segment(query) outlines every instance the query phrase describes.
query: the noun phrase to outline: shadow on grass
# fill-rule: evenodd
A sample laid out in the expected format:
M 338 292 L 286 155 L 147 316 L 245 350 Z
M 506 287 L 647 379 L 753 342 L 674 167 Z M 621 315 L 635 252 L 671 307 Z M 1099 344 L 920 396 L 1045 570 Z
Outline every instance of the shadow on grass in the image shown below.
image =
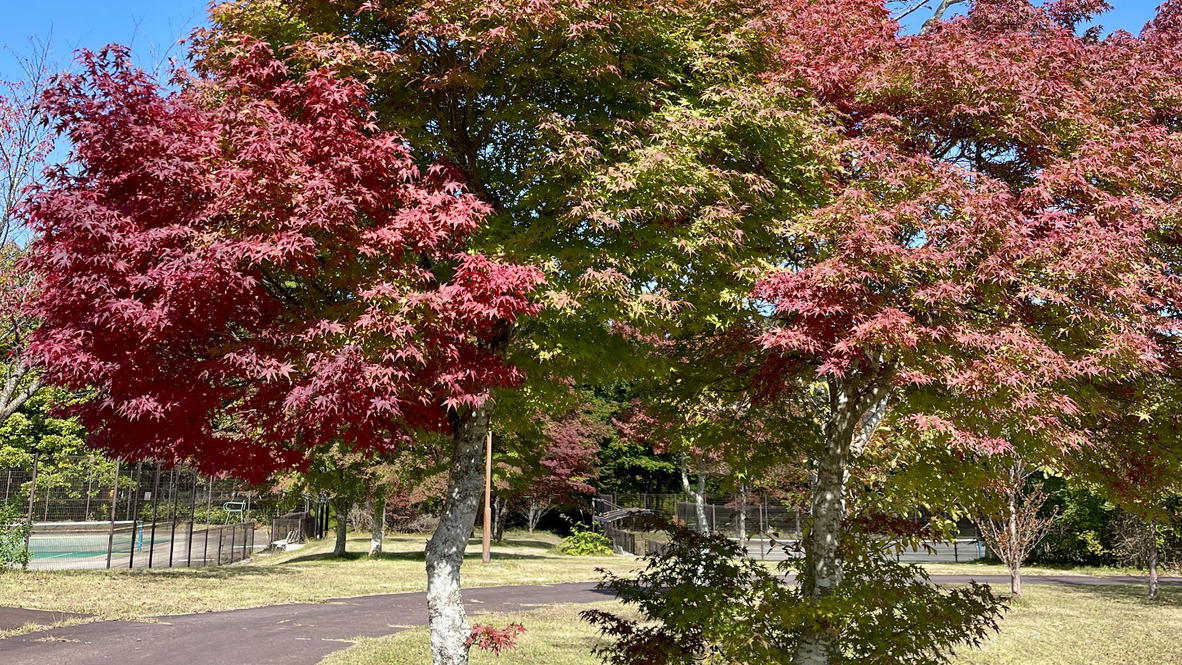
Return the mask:
M 118 570 L 99 571 L 112 576 L 134 577 L 140 580 L 166 582 L 173 580 L 232 580 L 250 577 L 276 577 L 297 574 L 297 571 L 283 570 L 276 566 L 247 565 L 215 566 L 192 568 L 142 568 Z M 81 570 L 79 571 L 46 571 L 58 575 L 91 575 L 97 571 Z
M 342 557 L 329 553 L 312 553 L 295 557 L 276 563 L 273 567 L 280 567 L 290 564 L 371 560 L 425 562 L 425 551 L 398 551 L 396 552 L 384 552 L 376 556 L 358 552 L 349 552 Z M 494 560 L 548 560 L 556 557 L 537 554 L 531 554 L 498 552 L 494 550 L 493 554 Z M 481 559 L 481 554 L 478 547 L 474 552 L 471 548 L 465 553 L 465 560 Z
M 494 546 L 504 546 L 528 548 L 544 550 L 551 550 L 555 548 L 555 543 L 542 540 L 522 539 L 506 538 L 501 541 L 494 543 Z
M 1178 608 L 1182 608 L 1182 585 L 1175 583 L 1169 585 L 1163 584 L 1159 590 L 1159 596 L 1157 600 L 1152 601 L 1147 598 L 1148 584 L 1136 585 L 1102 586 L 1089 586 L 1081 584 L 1063 584 L 1058 587 L 1076 593 L 1089 594 L 1095 598 L 1103 600 L 1143 604 L 1147 606 L 1158 606 Z

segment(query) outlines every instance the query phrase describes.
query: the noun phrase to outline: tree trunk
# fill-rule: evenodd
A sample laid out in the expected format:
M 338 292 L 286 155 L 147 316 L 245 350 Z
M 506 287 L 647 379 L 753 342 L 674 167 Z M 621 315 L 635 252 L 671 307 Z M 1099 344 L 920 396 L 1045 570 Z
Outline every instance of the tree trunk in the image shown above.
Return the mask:
M 738 522 L 737 524 L 738 532 L 737 536 L 741 546 L 746 548 L 747 533 L 746 528 L 747 487 L 746 482 L 740 484 L 738 502 Z
M 865 446 L 884 415 L 889 391 L 889 380 L 853 388 L 833 379 L 829 384 L 830 417 L 826 426 L 825 446 L 817 462 L 812 491 L 812 508 L 811 523 L 803 537 L 808 574 L 803 578 L 804 595 L 814 598 L 822 598 L 834 594 L 843 579 L 843 564 L 840 554 L 840 545 L 845 506 L 844 495 L 851 455 Z M 829 665 L 834 649 L 834 635 L 823 625 L 809 627 L 803 632 L 794 657 L 794 665 Z
M 1156 526 L 1153 521 L 1149 521 L 1147 525 L 1149 530 L 1149 547 L 1147 559 L 1148 577 L 1148 592 L 1147 596 L 1149 600 L 1157 600 L 1159 595 L 1159 574 L 1158 567 L 1159 551 L 1156 530 Z
M 352 506 L 352 502 L 348 497 L 338 496 L 333 498 L 333 504 L 336 517 L 336 526 L 334 550 L 333 554 L 337 557 L 344 557 L 346 554 L 346 545 L 348 522 L 348 516 Z
M 10 367 L 3 384 L 0 388 L 0 424 L 2 424 L 38 392 L 43 385 L 43 378 L 38 375 L 31 378 L 22 389 L 21 385 L 36 370 L 23 358 L 18 360 Z
M 1011 593 L 1015 596 L 1020 596 L 1022 589 L 1021 572 L 1022 556 L 1020 552 L 1012 551 L 1006 554 L 1011 577 Z M 1018 541 L 1017 514 L 1016 497 L 1011 491 L 1008 504 L 1008 528 L 1011 550 L 1016 550 Z
M 369 556 L 376 556 L 382 553 L 383 547 L 386 513 L 387 493 L 384 486 L 376 489 L 372 504 L 373 510 L 373 520 L 371 540 L 369 552 Z
M 504 537 L 504 530 L 508 515 L 507 502 L 504 498 L 499 496 L 494 498 L 493 503 L 492 539 L 497 542 L 501 542 Z
M 526 517 L 527 521 L 527 530 L 532 534 L 536 529 L 542 518 L 550 512 L 551 508 L 550 504 L 540 503 L 532 499 L 528 506 Z
M 709 533 L 710 527 L 706 516 L 704 495 L 705 487 L 705 474 L 698 472 L 696 484 L 690 485 L 688 464 L 683 462 L 680 468 L 683 491 L 692 498 L 695 510 L 696 528 L 700 533 Z
M 463 413 L 453 423 L 454 452 L 444 507 L 439 524 L 426 547 L 427 598 L 432 660 L 433 665 L 468 665 L 468 648 L 466 644 L 470 629 L 462 601 L 460 582 L 460 569 L 468 541 L 472 534 L 480 504 L 484 477 L 484 445 L 489 426 L 489 415 L 486 406 Z

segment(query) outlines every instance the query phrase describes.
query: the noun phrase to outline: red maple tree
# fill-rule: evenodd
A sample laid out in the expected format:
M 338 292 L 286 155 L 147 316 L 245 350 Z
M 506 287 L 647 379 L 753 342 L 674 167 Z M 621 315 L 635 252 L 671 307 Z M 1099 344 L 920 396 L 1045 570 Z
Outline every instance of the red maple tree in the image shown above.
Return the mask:
M 28 262 L 43 280 L 33 312 L 42 322 L 30 348 L 53 382 L 77 389 L 93 387 L 97 395 L 77 409 L 97 444 L 126 457 L 193 461 L 209 469 L 258 479 L 279 466 L 298 464 L 304 451 L 336 443 L 377 451 L 395 448 L 416 430 L 447 430 L 450 410 L 479 405 L 490 386 L 513 384 L 520 374 L 487 348 L 504 324 L 536 310 L 528 296 L 542 279 L 539 271 L 465 251 L 465 240 L 481 223 L 489 208 L 468 193 L 445 163 L 421 169 L 400 135 L 376 128 L 361 82 L 324 65 L 300 72 L 254 39 L 228 40 L 217 79 L 179 74 L 172 94 L 130 65 L 127 49 L 116 47 L 81 55 L 82 74 L 62 76 L 44 97 L 44 107 L 75 148 L 70 165 L 53 170 L 28 203 L 27 215 L 38 235 Z
M 779 52 L 779 67 L 769 77 L 817 101 L 844 164 L 830 176 L 830 201 L 787 226 L 800 247 L 754 294 L 775 306 L 775 324 L 759 340 L 767 355 L 763 386 L 769 395 L 797 390 L 802 380 L 825 388 L 824 441 L 817 451 L 806 588 L 814 597 L 835 594 L 843 577 L 840 551 L 847 465 L 889 414 L 899 425 L 973 452 L 994 453 L 1022 446 L 1045 452 L 1089 443 L 1080 417 L 1099 408 L 1094 382 L 1162 371 L 1177 326 L 1164 313 L 1176 311 L 1179 298 L 1172 220 L 1178 215 L 1177 176 L 1182 160 L 1177 134 L 1182 3 L 1168 2 L 1140 36 L 1075 29 L 1107 4 L 1099 0 L 1059 0 L 1038 6 L 1026 0 L 978 0 L 965 15 L 932 23 L 920 34 L 904 34 L 879 0 L 780 0 L 763 20 L 770 44 Z M 814 629 L 802 642 L 797 663 L 827 663 L 837 635 Z

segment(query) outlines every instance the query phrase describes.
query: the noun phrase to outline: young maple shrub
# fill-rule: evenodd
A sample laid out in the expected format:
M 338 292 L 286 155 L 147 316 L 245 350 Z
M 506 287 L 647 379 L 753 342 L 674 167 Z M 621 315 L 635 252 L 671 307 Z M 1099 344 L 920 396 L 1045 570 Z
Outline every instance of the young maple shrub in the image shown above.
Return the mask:
M 634 578 L 609 577 L 602 585 L 638 611 L 641 618 L 634 620 L 596 609 L 582 615 L 613 642 L 596 650 L 609 665 L 690 665 L 703 662 L 731 665 L 750 663 L 793 663 L 800 641 L 811 632 L 813 623 L 824 623 L 844 636 L 833 662 L 879 665 L 945 663 L 953 646 L 978 643 L 996 628 L 1004 605 L 991 595 L 987 586 L 972 584 L 968 588 L 944 590 L 931 584 L 922 566 L 895 563 L 883 555 L 884 543 L 878 538 L 847 539 L 843 544 L 848 576 L 839 594 L 829 597 L 820 605 L 810 602 L 801 585 L 785 585 L 780 577 L 745 555 L 741 546 L 718 534 L 707 534 L 667 524 L 672 540 L 662 552 L 645 557 L 648 566 Z M 797 569 L 799 559 L 784 563 L 782 570 Z
M 475 647 L 485 651 L 489 651 L 498 656 L 504 651 L 514 649 L 517 645 L 517 638 L 526 632 L 526 628 L 519 623 L 509 624 L 503 628 L 497 628 L 491 625 L 478 623 L 473 625 L 466 643 L 470 647 Z

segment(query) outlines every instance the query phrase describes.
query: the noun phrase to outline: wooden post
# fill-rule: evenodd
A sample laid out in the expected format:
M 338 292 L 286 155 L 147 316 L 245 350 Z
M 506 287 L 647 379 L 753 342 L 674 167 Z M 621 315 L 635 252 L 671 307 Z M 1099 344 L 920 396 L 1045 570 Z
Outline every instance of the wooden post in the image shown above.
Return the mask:
M 492 433 L 490 426 L 486 439 L 486 453 L 484 503 L 482 545 L 482 560 L 486 565 L 491 559 L 491 512 L 492 452 Z

